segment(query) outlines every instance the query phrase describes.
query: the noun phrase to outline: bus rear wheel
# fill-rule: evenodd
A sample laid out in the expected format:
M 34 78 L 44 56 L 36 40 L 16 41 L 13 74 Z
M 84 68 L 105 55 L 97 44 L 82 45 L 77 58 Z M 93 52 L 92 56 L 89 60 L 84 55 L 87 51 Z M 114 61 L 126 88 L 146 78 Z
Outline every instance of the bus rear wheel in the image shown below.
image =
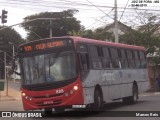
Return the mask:
M 123 102 L 127 104 L 133 104 L 137 102 L 138 100 L 138 89 L 137 85 L 133 84 L 132 91 L 132 96 L 123 98 Z
M 97 90 L 95 90 L 94 97 L 94 111 L 98 111 L 101 110 L 101 109 L 103 105 L 102 98 L 99 91 Z

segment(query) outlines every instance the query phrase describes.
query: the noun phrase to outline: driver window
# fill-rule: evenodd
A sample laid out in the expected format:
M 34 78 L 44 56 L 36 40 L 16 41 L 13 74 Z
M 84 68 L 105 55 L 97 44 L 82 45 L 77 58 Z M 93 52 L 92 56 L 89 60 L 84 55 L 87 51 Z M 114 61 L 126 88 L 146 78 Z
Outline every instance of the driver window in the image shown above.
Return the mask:
M 89 67 L 89 58 L 88 53 L 81 53 L 79 54 L 80 60 L 80 66 L 81 70 L 86 71 L 88 71 Z

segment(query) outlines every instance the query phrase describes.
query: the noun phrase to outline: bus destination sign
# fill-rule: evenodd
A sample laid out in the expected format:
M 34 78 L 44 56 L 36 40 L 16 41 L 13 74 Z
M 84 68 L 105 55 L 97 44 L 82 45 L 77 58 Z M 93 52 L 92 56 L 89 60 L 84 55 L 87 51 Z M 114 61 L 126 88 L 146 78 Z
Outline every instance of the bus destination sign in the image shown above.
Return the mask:
M 30 52 L 39 50 L 48 49 L 52 48 L 59 47 L 67 46 L 67 41 L 63 40 L 64 41 L 55 41 L 43 43 L 39 43 L 35 44 L 22 46 L 21 50 L 24 52 Z

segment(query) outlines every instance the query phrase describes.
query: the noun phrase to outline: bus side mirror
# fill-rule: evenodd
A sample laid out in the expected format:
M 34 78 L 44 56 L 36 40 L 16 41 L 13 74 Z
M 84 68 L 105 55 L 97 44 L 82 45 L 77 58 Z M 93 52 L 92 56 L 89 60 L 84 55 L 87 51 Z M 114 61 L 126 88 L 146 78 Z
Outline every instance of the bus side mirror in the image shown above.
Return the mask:
M 14 73 L 18 75 L 21 75 L 21 73 L 19 73 L 15 70 L 17 70 L 16 59 L 17 61 L 17 56 L 14 56 L 12 60 L 12 73 Z

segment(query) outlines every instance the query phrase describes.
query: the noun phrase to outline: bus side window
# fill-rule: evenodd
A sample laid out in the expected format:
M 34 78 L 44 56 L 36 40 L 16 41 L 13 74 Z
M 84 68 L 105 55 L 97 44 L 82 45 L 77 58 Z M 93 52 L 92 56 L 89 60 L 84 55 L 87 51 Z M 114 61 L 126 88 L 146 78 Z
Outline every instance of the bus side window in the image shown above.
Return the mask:
M 126 54 L 126 50 L 125 49 L 121 49 L 120 52 L 121 57 L 120 61 L 121 61 L 122 68 L 128 68 L 128 63 Z
M 103 63 L 103 67 L 106 69 L 111 68 L 111 59 L 109 51 L 109 48 L 107 47 L 102 47 L 103 59 L 102 58 Z
M 135 68 L 135 64 L 132 50 L 127 50 L 126 53 L 127 51 L 127 55 L 129 66 L 129 68 Z
M 112 63 L 112 67 L 115 68 L 120 68 L 121 66 L 120 67 L 120 62 L 118 52 L 119 51 L 115 48 L 110 48 L 111 57 L 112 59 L 111 58 Z
M 89 61 L 88 52 L 88 48 L 86 44 L 82 43 L 78 43 L 77 48 L 78 55 L 80 64 L 80 67 L 81 71 L 88 71 L 89 67 Z
M 93 70 L 94 69 L 102 69 L 102 63 L 101 59 L 102 55 L 101 48 L 98 46 L 94 45 L 90 45 L 89 49 L 90 47 L 90 50 L 91 62 Z
M 145 53 L 143 51 L 139 51 L 139 55 L 141 63 L 141 68 L 146 68 L 147 67 L 147 63 Z
M 136 68 L 140 68 L 141 66 L 141 62 L 139 56 L 139 52 L 137 51 L 132 52 L 134 53 L 134 56 Z
M 83 71 L 88 71 L 89 69 L 89 60 L 88 53 L 79 53 L 80 63 L 80 69 Z

